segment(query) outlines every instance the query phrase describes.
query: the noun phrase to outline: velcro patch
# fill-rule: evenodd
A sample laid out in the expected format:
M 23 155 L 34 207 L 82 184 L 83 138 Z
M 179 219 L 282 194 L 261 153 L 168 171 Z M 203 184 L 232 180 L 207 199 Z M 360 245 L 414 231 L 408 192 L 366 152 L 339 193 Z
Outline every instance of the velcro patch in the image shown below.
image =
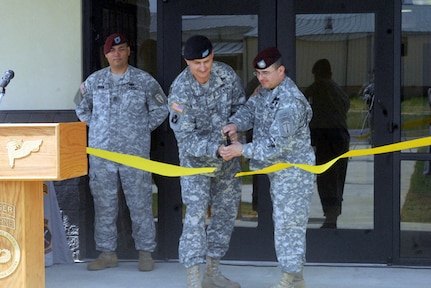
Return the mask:
M 294 133 L 295 127 L 293 120 L 291 116 L 287 111 L 283 110 L 278 112 L 276 116 L 276 117 L 278 124 L 279 131 L 279 135 L 284 137 L 292 135 Z
M 167 101 L 167 100 L 166 96 L 159 93 L 157 93 L 154 95 L 154 99 L 157 104 L 158 105 L 160 106 L 166 103 Z

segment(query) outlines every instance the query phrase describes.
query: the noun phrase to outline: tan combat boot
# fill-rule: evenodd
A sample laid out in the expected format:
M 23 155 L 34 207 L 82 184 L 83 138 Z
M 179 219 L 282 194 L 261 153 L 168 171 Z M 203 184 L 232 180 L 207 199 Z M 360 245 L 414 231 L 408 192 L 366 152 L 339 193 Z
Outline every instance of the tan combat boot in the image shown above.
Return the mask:
M 301 272 L 297 273 L 294 274 L 293 283 L 293 287 L 296 288 L 306 288 L 306 285 L 303 277 L 303 273 L 301 269 Z
M 240 288 L 239 284 L 230 280 L 222 275 L 219 269 L 219 267 L 220 259 L 210 258 L 212 257 L 208 257 L 206 258 L 207 262 L 207 268 L 205 272 L 202 284 L 202 288 Z
M 200 275 L 200 266 L 198 265 L 196 265 L 189 268 L 188 267 L 187 274 L 187 288 L 202 288 L 201 284 Z
M 104 270 L 102 269 L 117 267 L 118 265 L 118 260 L 117 256 L 115 252 L 102 252 L 95 260 L 89 263 L 88 262 L 87 269 L 90 271 Z
M 139 251 L 139 270 L 142 271 L 152 271 L 154 268 L 154 262 L 151 255 L 151 252 L 143 251 Z
M 293 280 L 295 276 L 294 274 L 286 273 L 287 272 L 282 272 L 281 278 L 277 284 L 276 285 L 271 287 L 272 288 L 295 288 L 294 283 L 293 285 Z

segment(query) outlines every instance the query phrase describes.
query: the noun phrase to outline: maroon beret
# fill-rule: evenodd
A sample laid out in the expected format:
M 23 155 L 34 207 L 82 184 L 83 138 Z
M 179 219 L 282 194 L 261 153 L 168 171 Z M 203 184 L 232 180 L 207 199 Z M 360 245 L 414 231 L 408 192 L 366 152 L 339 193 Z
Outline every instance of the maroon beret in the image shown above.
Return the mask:
M 125 43 L 128 43 L 128 39 L 123 35 L 118 33 L 114 33 L 109 36 L 108 37 L 105 42 L 104 47 L 104 53 L 105 55 L 109 53 L 112 47 L 118 45 Z
M 276 47 L 270 47 L 264 49 L 255 56 L 253 63 L 253 67 L 257 69 L 265 69 L 272 65 L 274 63 L 281 58 L 281 55 L 279 51 Z

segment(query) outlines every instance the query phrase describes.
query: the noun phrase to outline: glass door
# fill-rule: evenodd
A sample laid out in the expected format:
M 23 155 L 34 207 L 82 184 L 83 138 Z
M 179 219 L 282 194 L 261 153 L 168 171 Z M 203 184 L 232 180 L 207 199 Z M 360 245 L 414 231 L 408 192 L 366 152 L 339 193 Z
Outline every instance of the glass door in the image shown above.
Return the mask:
M 162 27 L 164 35 L 159 43 L 159 51 L 163 51 L 164 64 L 161 70 L 164 88 L 168 91 L 170 85 L 177 75 L 186 67 L 181 53 L 183 44 L 191 36 L 197 34 L 204 35 L 210 39 L 214 47 L 215 60 L 229 64 L 241 78 L 248 97 L 257 86 L 251 65 L 253 58 L 258 53 L 260 20 L 258 6 L 258 1 L 215 1 L 205 2 L 204 6 L 201 1 L 191 0 L 181 0 L 179 1 L 159 1 L 159 7 L 162 12 L 163 18 L 159 23 L 159 28 Z M 223 259 L 274 260 L 275 256 L 273 247 L 271 209 L 267 184 L 264 176 L 242 178 L 242 197 L 229 251 Z M 163 189 L 159 189 L 159 203 L 164 211 L 172 211 L 172 204 L 181 205 L 180 187 L 177 191 L 169 190 L 169 196 L 164 198 Z M 170 243 L 176 248 L 181 229 L 183 214 L 173 212 L 169 220 L 171 223 L 175 223 L 177 238 Z M 166 151 L 166 156 L 170 162 L 177 157 L 177 150 Z M 242 159 L 243 170 L 248 170 L 248 163 L 246 159 Z M 246 133 L 242 135 L 244 142 L 250 136 Z M 171 251 L 170 258 L 174 258 L 175 251 Z M 174 138 L 168 130 L 169 137 Z M 264 188 L 258 189 L 259 184 Z
M 316 152 L 317 164 L 322 164 L 349 150 L 373 148 L 373 105 L 374 65 L 375 13 L 348 13 L 344 14 L 296 14 L 296 82 L 312 105 L 314 118 L 310 125 L 312 138 Z M 374 156 L 365 156 L 341 160 L 321 175 L 316 175 L 316 184 L 309 224 L 309 229 L 374 229 Z M 328 77 L 321 77 L 320 70 L 327 63 Z M 331 84 L 343 91 L 329 95 Z M 334 221 L 329 222 L 332 216 Z
M 277 46 L 286 48 L 284 53 L 292 55 L 290 74 L 309 100 L 313 108 L 314 119 L 310 126 L 318 164 L 323 164 L 349 150 L 366 149 L 395 142 L 392 100 L 397 97 L 392 73 L 395 73 L 394 60 L 397 56 L 394 48 L 398 35 L 394 27 L 396 4 L 378 3 L 374 1 L 363 1 L 359 4 L 352 1 L 309 1 L 295 1 L 294 5 L 284 5 L 285 12 L 294 11 L 294 21 L 278 18 Z M 325 172 L 316 176 L 315 190 L 307 233 L 307 261 L 332 263 L 393 263 L 392 223 L 393 219 L 393 153 L 383 155 L 354 157 L 340 160 Z M 283 7 L 283 1 L 278 1 L 279 7 Z
M 172 82 L 185 66 L 182 56 L 182 45 L 190 35 L 200 33 L 210 38 L 214 44 L 216 59 L 232 66 L 241 78 L 248 95 L 256 84 L 250 64 L 257 51 L 263 47 L 277 46 L 283 55 L 288 74 L 304 92 L 314 82 L 313 67 L 319 59 L 327 59 L 331 66 L 332 78 L 348 96 L 350 101 L 346 125 L 350 136 L 349 149 L 354 151 L 427 136 L 431 133 L 429 120 L 431 76 L 430 1 L 421 0 L 383 1 L 367 0 L 357 1 L 335 0 L 330 1 L 308 0 L 234 0 L 230 1 L 164 0 L 99 1 L 83 1 L 85 24 L 84 74 L 88 75 L 104 65 L 100 50 L 105 36 L 112 30 L 125 30 L 132 41 L 132 64 L 149 72 L 157 78 L 167 94 Z M 347 158 L 347 169 L 341 206 L 336 229 L 322 228 L 325 217 L 316 177 L 316 185 L 307 235 L 307 262 L 422 264 L 429 265 L 430 253 L 429 184 L 431 156 L 429 148 L 424 148 L 372 156 Z M 272 207 L 269 195 L 269 184 L 265 174 L 243 179 L 242 199 L 227 259 L 244 260 L 275 260 L 273 238 Z M 154 175 L 155 221 L 157 225 L 158 250 L 155 256 L 160 259 L 177 259 L 178 241 L 182 230 L 183 210 L 179 179 Z M 164 123 L 153 134 L 152 159 L 166 163 L 179 164 L 175 139 L 168 123 Z M 121 236 L 122 257 L 136 257 L 130 237 Z M 92 237 L 88 237 L 87 250 L 94 253 Z M 118 222 L 128 235 L 129 223 Z M 85 226 L 91 235 L 92 221 Z M 243 160 L 243 169 L 248 170 L 247 161 Z M 125 208 L 123 218 L 129 218 Z
M 401 97 L 398 103 L 400 107 L 400 120 L 401 124 L 400 137 L 402 141 L 425 137 L 429 137 L 431 132 L 430 110 L 431 104 L 431 11 L 431 1 L 420 1 L 410 0 L 403 2 L 401 13 L 402 24 L 401 77 Z M 399 235 L 396 239 L 400 248 L 399 261 L 406 264 L 419 263 L 423 265 L 431 265 L 431 188 L 430 147 L 421 147 L 421 148 L 406 150 L 401 153 L 400 158 L 400 188 L 398 214 Z

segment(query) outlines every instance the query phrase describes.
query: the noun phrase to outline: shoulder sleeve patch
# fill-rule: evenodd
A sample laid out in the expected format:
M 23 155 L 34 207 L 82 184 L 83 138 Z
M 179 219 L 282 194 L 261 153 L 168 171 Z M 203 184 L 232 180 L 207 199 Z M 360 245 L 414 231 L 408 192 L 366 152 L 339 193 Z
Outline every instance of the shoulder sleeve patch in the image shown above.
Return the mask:
M 286 111 L 282 110 L 276 114 L 276 119 L 278 126 L 279 136 L 281 136 L 285 137 L 290 136 L 294 134 L 296 129 L 291 114 Z
M 167 99 L 166 96 L 160 93 L 157 93 L 153 95 L 155 102 L 160 106 L 166 103 L 167 103 Z

